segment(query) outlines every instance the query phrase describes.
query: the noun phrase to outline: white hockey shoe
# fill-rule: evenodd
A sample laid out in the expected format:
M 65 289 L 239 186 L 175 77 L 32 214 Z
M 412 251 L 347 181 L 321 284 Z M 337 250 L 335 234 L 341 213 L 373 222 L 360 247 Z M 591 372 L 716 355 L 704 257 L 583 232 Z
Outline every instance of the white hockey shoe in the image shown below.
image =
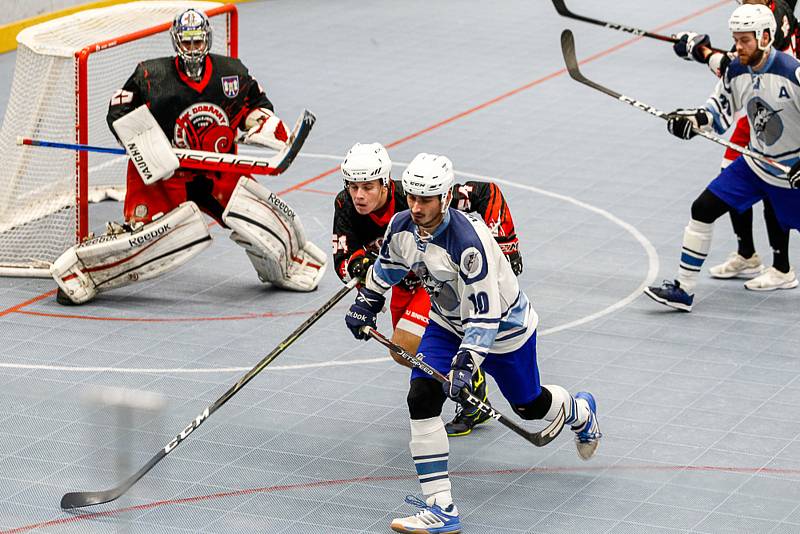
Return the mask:
M 429 503 L 409 494 L 404 501 L 422 509 L 412 516 L 394 519 L 389 527 L 394 531 L 409 534 L 456 534 L 461 532 L 461 524 L 456 506 L 452 504 L 443 509 L 433 502 Z
M 575 438 L 578 455 L 584 460 L 589 460 L 595 453 L 602 435 L 597 422 L 596 407 L 596 402 L 592 394 L 588 392 L 577 392 L 574 397 L 579 401 L 582 400 L 588 404 L 589 412 L 589 417 L 585 424 L 578 427 L 571 427 L 576 434 Z
M 743 277 L 750 278 L 764 272 L 764 267 L 758 254 L 755 252 L 751 258 L 745 258 L 736 252 L 732 252 L 724 263 L 712 267 L 708 270 L 713 278 L 726 279 L 737 277 Z
M 744 284 L 746 289 L 756 291 L 768 291 L 780 289 L 792 289 L 798 286 L 798 281 L 794 269 L 790 269 L 788 273 L 784 273 L 771 266 L 761 275 L 748 281 Z

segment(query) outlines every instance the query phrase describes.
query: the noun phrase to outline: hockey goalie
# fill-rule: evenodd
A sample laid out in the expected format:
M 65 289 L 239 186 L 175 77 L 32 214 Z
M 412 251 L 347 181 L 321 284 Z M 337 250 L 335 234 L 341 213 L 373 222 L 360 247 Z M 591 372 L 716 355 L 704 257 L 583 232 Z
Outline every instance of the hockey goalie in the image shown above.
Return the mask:
M 314 291 L 325 271 L 326 255 L 306 238 L 299 216 L 289 205 L 249 175 L 180 168 L 172 147 L 231 153 L 236 147 L 237 134 L 242 131 L 242 142 L 280 150 L 292 141 L 288 128 L 274 113 L 272 105 L 261 87 L 239 60 L 211 53 L 212 31 L 208 18 L 201 12 L 190 8 L 175 16 L 170 33 L 176 56 L 143 61 L 111 100 L 106 121 L 129 155 L 123 224 L 109 223 L 107 232 L 70 248 L 53 263 L 50 271 L 59 287 L 57 299 L 60 304 L 83 304 L 94 298 L 97 293 L 160 275 L 186 262 L 210 244 L 211 238 L 202 212 L 232 231 L 230 237 L 244 249 L 262 282 L 291 291 Z

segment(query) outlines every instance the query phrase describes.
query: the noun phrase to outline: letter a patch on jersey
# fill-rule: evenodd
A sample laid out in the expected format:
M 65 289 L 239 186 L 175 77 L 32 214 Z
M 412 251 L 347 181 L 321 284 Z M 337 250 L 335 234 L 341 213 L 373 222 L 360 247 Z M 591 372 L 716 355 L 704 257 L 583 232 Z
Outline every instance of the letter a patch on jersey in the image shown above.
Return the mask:
M 225 96 L 229 98 L 233 98 L 237 96 L 239 92 L 239 78 L 237 74 L 232 76 L 221 77 L 222 88 Z
M 791 98 L 785 86 L 782 86 L 779 93 L 779 98 L 787 98 L 787 99 Z

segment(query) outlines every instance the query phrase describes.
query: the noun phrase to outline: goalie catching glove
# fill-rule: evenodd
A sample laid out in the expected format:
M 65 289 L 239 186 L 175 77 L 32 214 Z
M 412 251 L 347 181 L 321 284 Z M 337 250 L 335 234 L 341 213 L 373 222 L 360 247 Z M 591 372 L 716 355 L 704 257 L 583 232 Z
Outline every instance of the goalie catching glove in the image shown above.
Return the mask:
M 686 140 L 693 138 L 697 134 L 697 130 L 707 130 L 711 123 L 710 113 L 703 107 L 698 109 L 678 109 L 666 115 L 668 131 L 676 137 Z
M 284 122 L 277 117 L 273 112 L 265 108 L 258 108 L 250 113 L 245 120 L 245 127 L 247 131 L 242 140 L 245 144 L 258 145 L 264 146 L 279 151 L 284 149 L 291 141 L 288 129 Z

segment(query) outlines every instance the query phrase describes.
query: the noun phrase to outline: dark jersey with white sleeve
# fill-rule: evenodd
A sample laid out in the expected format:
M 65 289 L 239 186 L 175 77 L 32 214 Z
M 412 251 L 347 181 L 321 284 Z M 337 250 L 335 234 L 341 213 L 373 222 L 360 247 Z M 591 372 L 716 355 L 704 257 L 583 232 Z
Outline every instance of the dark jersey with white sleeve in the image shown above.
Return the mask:
M 244 129 L 245 118 L 255 109 L 262 108 L 273 110 L 273 106 L 258 83 L 239 59 L 215 54 L 208 54 L 201 80 L 195 81 L 188 77 L 181 67 L 177 57 L 164 57 L 141 62 L 121 89 L 116 92 L 111 99 L 107 116 L 109 127 L 116 120 L 142 105 L 147 105 L 159 125 L 175 147 L 218 152 L 230 152 L 234 149 L 237 130 Z

